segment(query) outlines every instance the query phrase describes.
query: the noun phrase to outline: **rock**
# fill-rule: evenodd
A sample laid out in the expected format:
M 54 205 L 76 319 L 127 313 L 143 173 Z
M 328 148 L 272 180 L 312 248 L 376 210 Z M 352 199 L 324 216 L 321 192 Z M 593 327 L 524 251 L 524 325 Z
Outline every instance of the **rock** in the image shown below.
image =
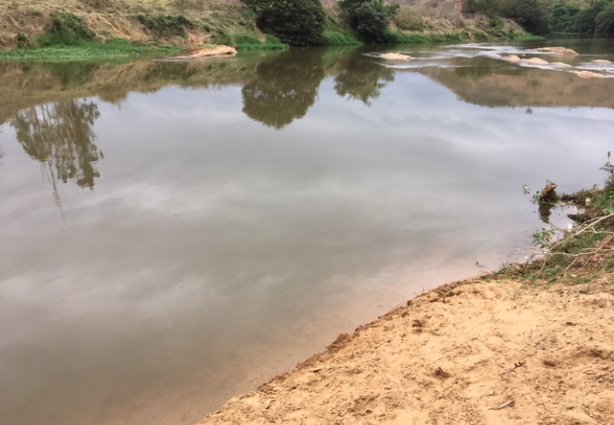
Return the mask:
M 602 74 L 597 73 L 589 71 L 573 71 L 574 74 L 581 78 L 587 78 L 585 79 L 592 78 L 604 78 L 606 77 Z
M 403 54 L 399 53 L 386 53 L 381 55 L 380 54 L 380 58 L 385 60 L 396 61 L 404 61 L 413 60 L 414 58 L 408 55 Z
M 596 59 L 598 60 L 592 60 L 591 62 L 598 65 L 614 65 L 614 63 L 608 60 L 600 59 Z
M 522 61 L 520 62 L 524 64 L 537 65 L 545 65 L 549 64 L 549 62 L 543 59 L 535 57 L 527 59 L 520 60 Z
M 204 48 L 194 52 L 188 55 L 180 56 L 173 57 L 172 59 L 179 59 L 184 60 L 199 59 L 208 57 L 219 56 L 231 56 L 237 54 L 237 50 L 233 47 L 222 45 L 215 46 Z
M 566 68 L 572 68 L 572 65 L 566 63 L 560 62 L 553 62 L 550 64 L 557 67 Z
M 507 55 L 501 57 L 501 60 L 511 63 L 516 64 L 520 63 L 521 59 L 519 56 L 515 55 Z
M 539 52 L 554 53 L 552 54 L 571 56 L 576 56 L 579 54 L 575 51 L 564 47 L 545 47 L 541 48 L 533 49 L 533 51 Z

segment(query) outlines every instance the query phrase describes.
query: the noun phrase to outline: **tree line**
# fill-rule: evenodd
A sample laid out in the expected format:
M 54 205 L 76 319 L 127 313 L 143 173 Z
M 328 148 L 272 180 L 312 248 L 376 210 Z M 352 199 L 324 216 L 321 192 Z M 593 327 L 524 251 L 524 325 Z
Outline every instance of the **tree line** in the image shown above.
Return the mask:
M 551 32 L 578 33 L 600 37 L 614 38 L 614 0 L 527 0 L 463 0 L 464 13 L 475 14 L 480 14 L 492 17 L 505 17 L 515 21 L 531 33 L 543 35 Z
M 534 34 L 543 35 L 553 31 L 581 33 L 599 36 L 614 37 L 614 0 L 463 0 L 463 13 L 469 15 L 480 14 L 494 19 L 507 18 L 516 22 L 529 32 Z M 332 18 L 327 15 L 320 0 L 241 0 L 255 15 L 258 27 L 264 32 L 274 34 L 287 44 L 294 46 L 308 46 L 325 44 L 324 33 Z M 341 24 L 352 31 L 365 43 L 391 43 L 395 41 L 394 34 L 390 32 L 389 26 L 400 9 L 399 4 L 392 1 L 378 0 L 339 0 L 337 3 Z

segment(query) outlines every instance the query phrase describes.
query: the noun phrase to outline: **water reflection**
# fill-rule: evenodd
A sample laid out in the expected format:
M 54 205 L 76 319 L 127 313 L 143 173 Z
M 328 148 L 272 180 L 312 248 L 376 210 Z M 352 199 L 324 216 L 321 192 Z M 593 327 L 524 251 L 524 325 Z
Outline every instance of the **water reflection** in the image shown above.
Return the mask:
M 371 102 L 379 97 L 383 88 L 390 82 L 394 81 L 394 71 L 390 69 L 383 67 L 379 64 L 371 60 L 367 60 L 361 56 L 352 55 L 350 58 L 340 62 L 340 72 L 335 79 L 335 90 L 338 95 L 360 101 L 367 105 L 371 105 Z
M 322 59 L 322 51 L 318 49 L 311 50 L 292 50 L 270 60 L 265 60 L 258 66 L 256 78 L 248 83 L 243 87 L 242 92 L 244 106 L 243 111 L 247 116 L 268 126 L 280 129 L 305 116 L 308 110 L 316 101 L 319 85 L 326 75 Z
M 16 138 L 28 155 L 43 164 L 55 187 L 55 183 L 58 179 L 65 183 L 73 179 L 80 187 L 93 189 L 96 180 L 100 175 L 94 165 L 98 161 L 103 158 L 103 154 L 95 144 L 96 137 L 92 129 L 94 122 L 100 115 L 97 104 L 90 101 L 73 100 L 65 103 L 58 102 L 31 108 L 22 111 L 10 122 L 16 131 Z

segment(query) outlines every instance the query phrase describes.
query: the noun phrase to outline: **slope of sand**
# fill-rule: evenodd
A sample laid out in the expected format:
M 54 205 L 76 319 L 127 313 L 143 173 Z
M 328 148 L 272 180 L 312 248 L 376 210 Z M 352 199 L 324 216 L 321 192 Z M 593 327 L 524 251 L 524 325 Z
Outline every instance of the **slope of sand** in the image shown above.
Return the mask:
M 317 355 L 298 366 L 296 370 L 276 378 L 255 391 L 229 401 L 219 412 L 209 415 L 200 424 L 443 424 L 550 424 L 555 425 L 614 424 L 614 280 L 611 274 L 597 282 L 580 285 L 537 286 L 505 280 L 477 280 L 445 286 L 426 294 L 395 310 L 375 322 L 357 329 L 354 335 L 342 335 L 322 354 Z

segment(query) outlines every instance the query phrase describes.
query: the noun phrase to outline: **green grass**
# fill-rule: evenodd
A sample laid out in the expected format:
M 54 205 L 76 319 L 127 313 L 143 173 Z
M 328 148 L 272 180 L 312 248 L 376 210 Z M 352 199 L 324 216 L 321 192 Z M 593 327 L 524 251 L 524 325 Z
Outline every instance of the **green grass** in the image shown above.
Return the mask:
M 454 42 L 464 41 L 463 37 L 458 33 L 444 34 L 411 34 L 400 32 L 389 32 L 388 35 L 391 44 L 427 44 L 431 43 Z
M 116 39 L 105 43 L 85 42 L 70 46 L 58 45 L 27 49 L 18 49 L 7 52 L 0 52 L 0 61 L 45 62 L 64 62 L 131 59 L 146 57 L 150 58 L 155 57 L 163 57 L 178 53 L 181 49 L 170 47 L 157 47 L 133 44 L 124 40 Z
M 361 45 L 363 44 L 357 37 L 350 33 L 345 32 L 338 30 L 326 30 L 323 35 L 324 45 L 332 45 L 330 46 L 339 45 Z

